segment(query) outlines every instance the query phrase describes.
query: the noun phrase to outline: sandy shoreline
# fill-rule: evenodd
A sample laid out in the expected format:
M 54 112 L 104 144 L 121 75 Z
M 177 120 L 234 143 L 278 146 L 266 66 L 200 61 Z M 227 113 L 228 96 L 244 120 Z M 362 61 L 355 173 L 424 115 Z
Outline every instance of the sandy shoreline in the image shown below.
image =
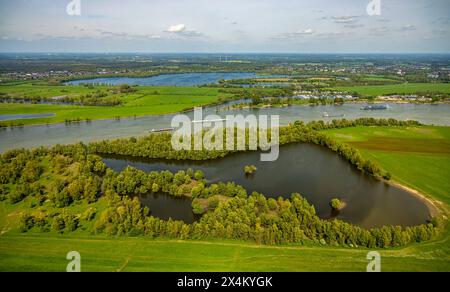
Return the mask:
M 386 183 L 390 185 L 404 190 L 421 200 L 427 207 L 430 213 L 431 218 L 433 218 L 441 215 L 445 216 L 447 211 L 442 208 L 444 207 L 438 207 L 443 205 L 442 202 L 432 199 L 428 197 L 416 190 L 401 184 L 401 183 L 396 182 L 392 181 L 385 181 Z

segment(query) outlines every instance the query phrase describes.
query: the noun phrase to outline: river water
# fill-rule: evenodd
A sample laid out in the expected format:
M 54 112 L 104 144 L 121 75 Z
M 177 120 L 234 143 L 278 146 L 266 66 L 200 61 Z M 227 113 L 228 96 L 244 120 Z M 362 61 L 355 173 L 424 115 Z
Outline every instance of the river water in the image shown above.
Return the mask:
M 126 137 L 147 135 L 151 129 L 170 128 L 173 115 L 156 115 L 136 118 L 124 118 L 120 120 L 103 120 L 66 125 L 62 124 L 27 126 L 21 128 L 5 129 L 0 129 L 0 152 L 15 148 L 45 146 L 57 144 L 69 144 L 79 142 L 87 142 Z M 392 118 L 403 120 L 417 120 L 423 123 L 450 126 L 450 105 L 445 104 L 439 105 L 419 104 L 390 104 L 389 110 L 369 111 L 361 110 L 361 104 L 352 104 L 348 103 L 340 106 L 329 105 L 325 106 L 293 106 L 284 108 L 227 110 L 221 110 L 229 105 L 204 109 L 204 115 L 217 114 L 224 118 L 228 115 L 235 115 L 239 114 L 246 115 L 250 114 L 261 115 L 279 115 L 281 124 L 286 125 L 297 120 L 307 121 L 320 120 L 329 121 L 333 118 L 324 118 L 323 115 L 326 111 L 330 116 L 338 116 L 343 115 L 347 119 L 353 119 L 361 117 Z M 193 113 L 186 114 L 193 119 Z

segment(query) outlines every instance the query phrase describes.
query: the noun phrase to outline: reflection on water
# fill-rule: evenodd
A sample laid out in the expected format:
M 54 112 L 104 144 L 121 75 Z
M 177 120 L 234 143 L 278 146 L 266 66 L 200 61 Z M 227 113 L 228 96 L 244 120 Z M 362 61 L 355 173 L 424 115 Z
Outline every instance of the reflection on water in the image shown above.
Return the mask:
M 149 77 L 136 78 L 126 77 L 110 77 L 79 80 L 67 82 L 67 84 L 73 85 L 86 84 L 86 83 L 93 84 L 119 85 L 126 84 L 130 85 L 153 86 L 195 86 L 216 83 L 222 80 L 244 79 L 257 77 L 258 75 L 254 73 L 184 73 L 180 74 L 165 74 Z
M 4 114 L 0 114 L 0 121 L 12 120 L 23 119 L 46 118 L 44 117 L 54 117 L 55 115 L 54 113 L 50 113 L 48 114 Z
M 219 160 L 194 162 L 190 161 L 172 161 L 139 159 L 127 157 L 107 156 L 104 160 L 107 165 L 119 172 L 129 165 L 147 171 L 156 171 L 169 170 L 173 172 L 190 168 L 203 171 L 206 177 L 212 183 L 220 181 L 232 181 L 246 188 L 249 192 L 256 191 L 270 197 L 289 197 L 293 193 L 298 192 L 314 205 L 318 214 L 322 218 L 329 218 L 333 215 L 329 203 L 332 198 L 338 198 L 347 203 L 347 207 L 337 214 L 338 218 L 363 227 L 372 227 L 386 225 L 402 225 L 409 226 L 422 224 L 430 219 L 428 208 L 418 199 L 405 191 L 388 185 L 360 172 L 333 152 L 323 147 L 307 144 L 290 144 L 282 147 L 279 159 L 274 162 L 259 162 L 259 152 L 239 153 Z M 249 177 L 245 176 L 243 169 L 245 165 L 255 165 L 258 169 L 256 173 Z
M 201 217 L 193 214 L 191 204 L 192 202 L 190 198 L 182 197 L 176 197 L 163 193 L 150 193 L 148 194 L 139 196 L 142 205 L 148 207 L 150 210 L 150 215 L 157 217 L 164 220 L 169 220 L 169 218 L 176 220 L 180 220 L 185 222 L 189 224 L 195 222 Z
M 136 137 L 148 134 L 149 130 L 170 127 L 173 115 L 160 115 L 137 118 L 132 118 L 117 120 L 109 120 L 93 121 L 89 123 L 72 124 L 68 125 L 62 124 L 50 125 L 28 126 L 22 128 L 6 129 L 0 129 L 0 152 L 10 149 L 25 147 L 25 148 L 58 144 L 70 144 L 82 141 L 86 142 L 135 136 Z M 353 119 L 362 117 L 385 118 L 393 118 L 401 120 L 417 120 L 423 123 L 450 126 L 450 105 L 445 104 L 439 105 L 390 104 L 390 109 L 383 111 L 361 111 L 361 104 L 346 104 L 341 106 L 295 106 L 283 108 L 241 110 L 231 110 L 221 111 L 225 106 L 208 108 L 204 110 L 204 115 L 217 114 L 223 117 L 231 114 L 235 115 L 239 114 L 246 115 L 250 114 L 279 115 L 281 124 L 286 125 L 297 120 L 301 120 L 306 122 L 314 120 L 324 120 L 328 121 L 333 119 L 322 117 L 325 111 L 331 116 L 344 115 L 346 119 Z M 192 118 L 192 113 L 187 114 Z

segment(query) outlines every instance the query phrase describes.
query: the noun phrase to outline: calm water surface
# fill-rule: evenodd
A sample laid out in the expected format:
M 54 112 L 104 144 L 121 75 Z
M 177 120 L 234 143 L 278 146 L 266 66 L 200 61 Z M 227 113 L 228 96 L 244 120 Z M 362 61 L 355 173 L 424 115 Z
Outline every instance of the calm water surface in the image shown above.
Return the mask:
M 157 217 L 164 220 L 169 220 L 169 218 L 176 220 L 180 220 L 185 222 L 189 224 L 194 222 L 198 220 L 200 216 L 193 214 L 191 204 L 192 203 L 191 199 L 187 198 L 176 198 L 167 194 L 163 193 L 155 193 L 157 194 L 149 193 L 151 194 L 143 195 L 139 196 L 142 205 L 148 207 L 150 210 L 150 215 Z
M 57 115 L 53 113 L 48 113 L 50 114 L 0 114 L 0 121 L 12 120 L 21 119 L 30 119 L 39 118 L 52 117 Z
M 144 117 L 115 120 L 107 120 L 93 121 L 89 123 L 72 124 L 68 125 L 62 124 L 28 126 L 20 128 L 8 129 L 0 129 L 0 152 L 21 147 L 28 148 L 40 146 L 48 146 L 56 144 L 70 144 L 80 142 L 87 142 L 126 137 L 147 135 L 151 129 L 156 129 L 170 127 L 173 115 L 156 115 Z M 250 114 L 279 115 L 281 124 L 286 125 L 297 120 L 305 121 L 320 120 L 330 121 L 332 119 L 322 117 L 325 111 L 331 116 L 344 115 L 346 119 L 353 119 L 363 117 L 386 118 L 393 118 L 401 120 L 417 120 L 423 123 L 450 126 L 450 105 L 426 105 L 404 104 L 390 104 L 390 110 L 372 111 L 361 110 L 361 104 L 346 104 L 341 106 L 295 106 L 283 108 L 244 110 L 221 110 L 229 105 L 204 109 L 204 115 L 217 114 L 222 117 L 239 114 L 246 115 Z M 192 112 L 188 114 L 193 119 Z
M 348 222 L 364 227 L 371 227 L 387 225 L 402 225 L 407 226 L 418 225 L 426 222 L 430 219 L 429 210 L 420 200 L 405 191 L 388 185 L 358 171 L 346 161 L 328 149 L 319 146 L 308 144 L 292 144 L 281 147 L 280 158 L 274 162 L 260 162 L 259 152 L 240 153 L 218 160 L 197 162 L 187 161 L 164 161 L 115 156 L 105 156 L 104 160 L 107 165 L 117 171 L 121 171 L 129 165 L 147 171 L 156 171 L 169 170 L 173 172 L 190 168 L 203 171 L 207 179 L 212 183 L 220 181 L 233 181 L 246 188 L 248 192 L 257 191 L 269 197 L 276 198 L 280 196 L 287 198 L 293 193 L 298 192 L 314 205 L 318 214 L 322 218 L 334 217 L 329 206 L 331 198 L 339 198 L 347 203 L 347 207 L 339 213 L 337 217 Z M 244 175 L 243 166 L 251 164 L 257 166 L 258 170 L 252 177 Z M 166 201 L 164 204 L 154 205 L 150 202 L 150 208 L 162 208 L 166 210 L 172 210 L 171 203 Z M 192 216 L 190 209 L 186 209 L 184 216 Z M 176 213 L 185 211 L 177 211 L 172 215 L 182 216 Z M 176 198 L 171 199 L 176 202 Z
M 112 77 L 88 79 L 72 81 L 65 83 L 67 84 L 72 85 L 87 84 L 85 83 L 94 84 L 119 85 L 126 84 L 130 85 L 153 86 L 195 86 L 216 83 L 222 80 L 244 79 L 257 77 L 258 75 L 254 73 L 184 73 L 182 74 L 165 74 L 156 76 L 139 78 L 123 77 Z

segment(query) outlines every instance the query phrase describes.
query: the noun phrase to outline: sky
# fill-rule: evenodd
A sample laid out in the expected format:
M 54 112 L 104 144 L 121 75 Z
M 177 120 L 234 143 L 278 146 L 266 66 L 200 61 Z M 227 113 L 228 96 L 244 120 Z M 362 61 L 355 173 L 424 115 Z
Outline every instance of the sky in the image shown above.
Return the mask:
M 171 52 L 283 53 L 450 53 L 450 0 L 444 0 L 161 0 L 0 0 L 0 52 Z M 366 10 L 369 2 L 381 4 L 369 7 L 382 8 Z

